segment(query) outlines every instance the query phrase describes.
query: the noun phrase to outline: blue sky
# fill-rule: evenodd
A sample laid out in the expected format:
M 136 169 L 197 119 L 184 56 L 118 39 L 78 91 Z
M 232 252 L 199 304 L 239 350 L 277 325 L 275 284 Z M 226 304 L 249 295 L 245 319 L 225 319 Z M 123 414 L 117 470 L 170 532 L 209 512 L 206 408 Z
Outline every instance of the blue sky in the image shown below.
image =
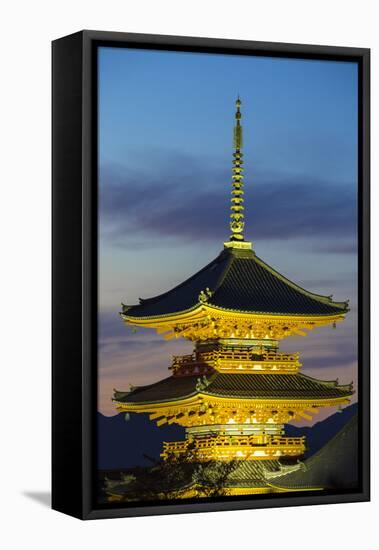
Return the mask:
M 244 134 L 246 237 L 253 241 L 257 254 L 283 274 L 312 291 L 333 295 L 336 300 L 350 299 L 351 310 L 345 322 L 335 331 L 330 328 L 311 333 L 307 338 L 291 338 L 281 344 L 283 349 L 303 352 L 304 372 L 323 378 L 338 378 L 342 381 L 356 380 L 356 284 L 357 100 L 357 67 L 354 63 L 108 48 L 99 50 L 99 146 L 100 228 L 99 251 L 100 351 L 100 409 L 107 414 L 115 414 L 110 401 L 112 388 L 153 382 L 168 374 L 169 355 L 190 349 L 191 345 L 185 342 L 164 343 L 150 331 L 134 335 L 118 320 L 119 302 L 134 303 L 141 297 L 149 297 L 177 285 L 215 257 L 228 237 L 228 223 L 234 106 L 237 93 L 241 96 Z

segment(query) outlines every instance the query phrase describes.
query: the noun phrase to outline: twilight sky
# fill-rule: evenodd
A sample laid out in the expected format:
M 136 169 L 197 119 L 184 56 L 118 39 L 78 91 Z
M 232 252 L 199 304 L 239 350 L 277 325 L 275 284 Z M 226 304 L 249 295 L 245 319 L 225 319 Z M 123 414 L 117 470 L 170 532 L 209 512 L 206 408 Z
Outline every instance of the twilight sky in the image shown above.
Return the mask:
M 336 301 L 350 300 L 351 309 L 345 321 L 334 330 L 330 327 L 315 330 L 306 337 L 291 337 L 281 343 L 281 350 L 302 351 L 303 373 L 325 379 L 338 379 L 343 383 L 357 380 L 357 227 L 356 204 L 357 182 L 357 67 L 355 63 L 156 51 L 101 47 L 99 53 L 99 410 L 108 416 L 116 413 L 111 400 L 113 388 L 127 389 L 129 385 L 152 383 L 167 376 L 171 354 L 191 352 L 192 344 L 184 341 L 165 342 L 151 330 L 139 330 L 136 334 L 119 319 L 120 303 L 136 304 L 139 297 L 150 297 L 165 291 L 180 283 L 217 256 L 229 234 L 228 220 L 232 159 L 232 134 L 236 95 L 241 96 L 244 136 L 246 238 L 253 241 L 256 253 L 281 273 L 310 291 L 333 296 Z M 331 409 L 315 417 L 317 422 L 335 410 Z

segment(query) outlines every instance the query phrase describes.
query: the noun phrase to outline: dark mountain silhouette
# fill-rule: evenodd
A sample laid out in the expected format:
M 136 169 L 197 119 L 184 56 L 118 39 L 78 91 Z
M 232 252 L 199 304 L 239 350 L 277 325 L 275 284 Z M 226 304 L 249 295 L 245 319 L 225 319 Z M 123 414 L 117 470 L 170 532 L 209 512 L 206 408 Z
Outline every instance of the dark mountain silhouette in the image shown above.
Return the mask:
M 166 425 L 158 427 L 155 422 L 151 421 L 148 414 L 130 414 L 128 421 L 125 414 L 107 417 L 98 412 L 98 468 L 101 470 L 124 469 L 136 466 L 151 466 L 152 462 L 143 455 L 147 455 L 155 459 L 159 459 L 163 441 L 173 441 L 183 439 L 185 435 L 185 429 L 177 425 Z
M 112 417 L 106 417 L 98 412 L 98 470 L 119 470 L 131 468 L 137 466 L 151 466 L 151 462 L 145 455 L 157 460 L 162 450 L 162 442 L 180 440 L 184 438 L 185 430 L 176 424 L 158 427 L 154 421 L 149 421 L 149 414 L 130 414 L 127 422 L 123 413 Z M 333 415 L 311 427 L 296 427 L 286 424 L 286 435 L 291 436 L 305 435 L 307 439 L 307 452 L 304 459 L 308 458 L 320 449 L 337 434 L 358 411 L 358 404 L 354 404 Z
M 286 425 L 286 435 L 295 437 L 303 435 L 306 436 L 306 440 L 307 450 L 304 456 L 304 459 L 308 458 L 319 450 L 346 425 L 351 418 L 357 414 L 358 410 L 358 404 L 356 403 L 336 413 L 324 420 L 317 423 L 310 427 L 297 427 L 289 425 Z
M 344 426 L 318 451 L 304 461 L 304 466 L 301 470 L 278 477 L 272 483 L 278 487 L 297 489 L 297 488 L 320 487 L 327 489 L 352 489 L 358 487 L 358 415 L 356 414 L 351 418 L 349 418 Z

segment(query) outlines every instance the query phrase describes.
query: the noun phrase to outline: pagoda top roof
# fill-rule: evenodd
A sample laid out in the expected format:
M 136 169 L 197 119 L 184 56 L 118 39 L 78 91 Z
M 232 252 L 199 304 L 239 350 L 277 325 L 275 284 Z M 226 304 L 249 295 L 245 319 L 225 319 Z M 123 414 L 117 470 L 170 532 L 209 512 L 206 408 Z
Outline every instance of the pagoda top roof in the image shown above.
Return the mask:
M 251 248 L 227 247 L 211 262 L 187 280 L 165 293 L 148 299 L 140 299 L 140 305 L 123 306 L 123 316 L 131 321 L 135 318 L 156 318 L 178 314 L 196 309 L 204 302 L 210 307 L 226 311 L 267 315 L 322 316 L 342 315 L 348 311 L 348 302 L 334 302 L 331 296 L 322 296 L 305 290 L 279 273 L 259 258 Z
M 199 378 L 199 376 L 175 377 L 171 376 L 156 383 L 150 385 L 133 388 L 130 392 L 114 391 L 114 401 L 127 404 L 149 404 L 178 401 L 200 394 L 230 399 L 273 399 L 277 400 L 286 399 L 332 399 L 350 396 L 353 392 L 352 385 L 339 385 L 337 381 L 323 381 L 301 374 L 256 374 L 250 375 L 233 373 L 229 374 L 216 372 L 208 377 Z

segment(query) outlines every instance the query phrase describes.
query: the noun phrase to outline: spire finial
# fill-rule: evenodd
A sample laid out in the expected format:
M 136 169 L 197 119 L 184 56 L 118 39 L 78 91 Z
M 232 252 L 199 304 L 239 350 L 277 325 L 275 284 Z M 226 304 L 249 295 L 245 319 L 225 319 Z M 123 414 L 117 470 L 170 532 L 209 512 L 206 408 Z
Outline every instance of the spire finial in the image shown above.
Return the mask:
M 234 147 L 233 160 L 231 201 L 230 228 L 232 233 L 230 236 L 230 241 L 237 241 L 239 242 L 244 241 L 243 229 L 244 231 L 244 211 L 243 170 L 242 166 L 243 162 L 242 158 L 243 156 L 242 152 L 243 142 L 242 137 L 241 114 L 240 110 L 241 102 L 239 94 L 236 101 L 236 107 L 234 133 Z
M 241 113 L 240 108 L 242 103 L 239 94 L 235 103 L 236 107 L 234 131 L 233 135 L 234 139 L 234 145 L 232 179 L 230 225 L 231 234 L 228 242 L 224 243 L 225 248 L 229 248 L 252 249 L 252 243 L 244 240 L 244 201 L 243 178 L 243 155 L 242 151 L 243 143 L 243 139 L 241 121 Z

